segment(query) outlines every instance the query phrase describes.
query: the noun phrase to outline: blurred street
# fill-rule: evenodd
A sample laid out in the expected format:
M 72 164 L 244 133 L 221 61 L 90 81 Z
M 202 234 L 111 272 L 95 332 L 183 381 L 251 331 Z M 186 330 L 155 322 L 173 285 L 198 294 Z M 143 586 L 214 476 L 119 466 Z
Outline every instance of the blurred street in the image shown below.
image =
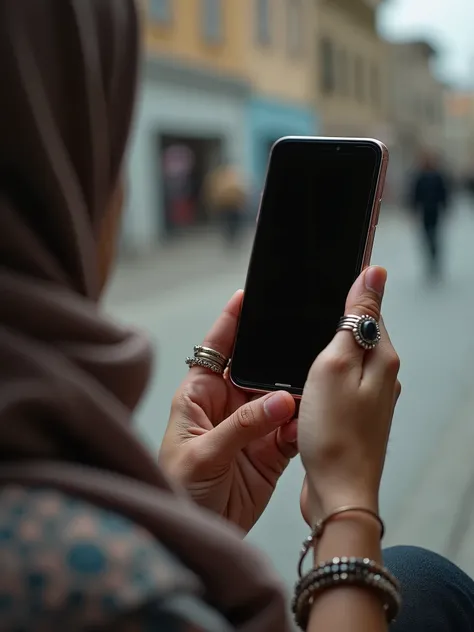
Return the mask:
M 470 451 L 442 450 L 443 459 L 438 458 L 439 450 L 448 445 L 451 434 L 463 426 L 474 379 L 474 333 L 468 318 L 474 311 L 474 210 L 461 200 L 453 210 L 446 228 L 446 276 L 439 285 L 428 285 L 424 278 L 417 227 L 397 208 L 382 213 L 372 262 L 384 265 L 389 269 L 389 281 L 384 304 L 385 321 L 402 361 L 401 377 L 403 392 L 395 418 L 382 492 L 382 513 L 389 526 L 388 541 L 397 541 L 402 533 L 405 541 L 423 543 L 429 534 L 417 534 L 408 514 L 423 509 L 425 500 L 445 492 L 456 505 L 451 512 L 459 510 L 462 490 L 443 487 L 432 490 L 426 482 L 426 470 L 430 467 L 430 480 L 436 481 L 435 471 L 441 460 L 456 472 L 470 467 Z M 152 336 L 157 348 L 157 371 L 147 398 L 138 415 L 139 427 L 147 441 L 157 450 L 166 425 L 171 397 L 186 371 L 184 360 L 202 337 L 234 290 L 243 286 L 248 258 L 248 245 L 241 252 L 227 253 L 215 234 L 195 234 L 139 263 L 122 263 L 109 293 L 108 306 L 112 315 L 146 329 Z M 272 503 L 250 538 L 269 553 L 282 576 L 291 585 L 295 576 L 295 556 L 307 530 L 299 514 L 299 495 L 302 479 L 302 469 L 297 459 L 282 480 Z M 437 517 L 436 529 L 446 534 L 451 527 L 448 511 Z M 426 511 L 416 524 L 426 526 Z M 463 446 L 460 433 L 455 439 Z

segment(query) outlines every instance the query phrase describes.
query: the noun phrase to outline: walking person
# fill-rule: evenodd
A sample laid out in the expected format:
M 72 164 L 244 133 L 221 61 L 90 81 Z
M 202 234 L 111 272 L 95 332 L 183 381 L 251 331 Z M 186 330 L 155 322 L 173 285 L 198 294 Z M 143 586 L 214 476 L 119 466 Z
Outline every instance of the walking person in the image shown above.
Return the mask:
M 238 170 L 231 165 L 225 165 L 220 167 L 210 175 L 207 187 L 207 203 L 218 224 L 227 248 L 234 249 L 240 245 L 246 221 L 247 203 L 248 193 L 244 182 Z
M 443 221 L 448 209 L 450 195 L 447 175 L 440 166 L 437 158 L 434 154 L 426 153 L 422 156 L 419 167 L 415 172 L 410 190 L 410 204 L 413 212 L 420 222 L 427 262 L 427 271 L 429 280 L 438 280 L 442 273 L 442 247 L 440 234 L 443 229 Z

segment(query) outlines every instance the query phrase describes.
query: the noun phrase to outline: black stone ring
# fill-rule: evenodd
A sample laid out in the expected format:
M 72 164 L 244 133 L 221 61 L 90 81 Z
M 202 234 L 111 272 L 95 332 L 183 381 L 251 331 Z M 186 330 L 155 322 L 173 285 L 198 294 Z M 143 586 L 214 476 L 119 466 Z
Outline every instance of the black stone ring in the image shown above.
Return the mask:
M 356 316 L 358 315 L 346 315 L 340 319 L 337 329 L 337 332 L 342 331 L 351 331 L 357 344 L 366 350 L 373 350 L 379 343 L 381 339 L 381 335 L 380 328 L 376 320 L 372 317 L 368 315 Z

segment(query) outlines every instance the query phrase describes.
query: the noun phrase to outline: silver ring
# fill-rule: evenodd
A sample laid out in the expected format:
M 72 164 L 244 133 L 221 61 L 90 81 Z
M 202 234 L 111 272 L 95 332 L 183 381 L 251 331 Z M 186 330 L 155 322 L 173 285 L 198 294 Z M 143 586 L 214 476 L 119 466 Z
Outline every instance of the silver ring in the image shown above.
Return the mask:
M 217 351 L 211 348 L 200 345 L 196 345 L 194 348 L 194 355 L 200 354 L 206 354 L 212 356 L 225 365 L 228 363 L 228 359 L 224 355 Z
M 196 345 L 194 348 L 194 357 L 186 357 L 186 364 L 191 368 L 198 366 L 210 370 L 215 373 L 221 375 L 225 372 L 229 362 L 229 359 L 219 352 L 211 348 L 200 345 Z
M 344 331 L 351 331 L 355 340 L 359 346 L 366 350 L 373 350 L 379 343 L 381 339 L 381 334 L 379 325 L 375 319 L 368 315 L 356 316 L 358 315 L 349 315 L 341 317 L 337 328 L 337 332 Z

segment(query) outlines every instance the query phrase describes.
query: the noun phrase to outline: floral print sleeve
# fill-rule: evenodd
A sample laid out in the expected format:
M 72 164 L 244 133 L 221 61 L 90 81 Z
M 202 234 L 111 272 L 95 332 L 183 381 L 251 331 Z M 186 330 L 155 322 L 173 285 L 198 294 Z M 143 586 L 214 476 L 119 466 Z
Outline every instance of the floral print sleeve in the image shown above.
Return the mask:
M 0 632 L 78 632 L 108 630 L 115 632 L 232 632 L 227 622 L 199 598 L 200 588 L 197 578 L 187 570 L 145 530 L 119 515 L 51 490 L 38 490 L 9 486 L 0 490 Z

